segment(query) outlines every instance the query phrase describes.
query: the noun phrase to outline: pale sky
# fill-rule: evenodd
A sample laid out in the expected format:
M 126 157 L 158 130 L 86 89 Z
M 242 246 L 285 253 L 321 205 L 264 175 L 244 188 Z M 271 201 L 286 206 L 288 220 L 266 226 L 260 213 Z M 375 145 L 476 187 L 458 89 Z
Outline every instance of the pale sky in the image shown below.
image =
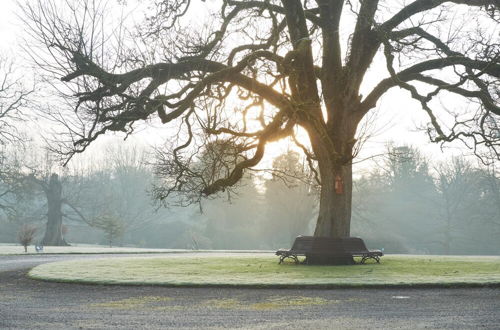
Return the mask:
M 439 146 L 428 143 L 425 133 L 415 131 L 416 126 L 426 122 L 426 117 L 415 101 L 408 96 L 407 92 L 393 89 L 382 98 L 378 105 L 378 115 L 373 132 L 376 133 L 364 147 L 359 156 L 359 160 L 384 152 L 384 147 L 388 140 L 394 140 L 398 144 L 409 144 L 419 147 L 424 154 L 436 160 L 444 159 L 454 154 L 460 154 L 464 152 L 455 146 L 448 149 L 444 155 L 440 150 Z M 22 57 L 18 46 L 22 41 L 23 29 L 16 16 L 17 9 L 16 0 L 0 0 L 0 50 L 3 54 L 12 55 L 17 62 L 22 64 Z M 148 145 L 155 136 L 151 131 L 145 131 L 130 139 L 132 143 L 138 142 Z M 269 146 L 270 155 L 275 155 L 283 151 L 284 145 L 277 143 Z M 382 77 L 380 72 L 374 69 L 370 72 L 374 83 Z M 359 170 L 371 165 L 367 163 L 357 165 Z M 114 138 L 106 138 L 107 141 L 114 141 Z M 386 77 L 386 72 L 381 74 Z

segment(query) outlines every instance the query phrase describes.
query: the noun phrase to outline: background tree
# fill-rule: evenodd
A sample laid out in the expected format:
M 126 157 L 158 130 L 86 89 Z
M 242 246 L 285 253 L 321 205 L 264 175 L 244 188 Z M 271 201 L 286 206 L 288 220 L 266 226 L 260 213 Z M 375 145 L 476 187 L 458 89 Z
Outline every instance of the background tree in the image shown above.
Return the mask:
M 60 175 L 52 172 L 55 170 L 54 165 L 47 153 L 44 158 L 39 155 L 29 155 L 27 150 L 34 151 L 35 145 L 28 145 L 26 151 L 21 152 L 16 159 L 8 177 L 8 184 L 11 190 L 17 192 L 16 197 L 12 202 L 14 217 L 19 221 L 25 222 L 28 218 L 32 218 L 31 221 L 36 221 L 41 219 L 46 220 L 46 228 L 40 244 L 52 246 L 66 246 L 68 244 L 63 236 L 63 218 L 67 215 L 64 208 L 68 208 L 74 211 L 75 207 L 63 192 L 63 188 L 71 178 L 67 175 Z
M 74 194 L 71 199 L 85 219 L 92 219 L 102 214 L 111 212 L 123 222 L 124 235 L 131 233 L 162 214 L 161 211 L 157 213 L 150 196 L 149 191 L 154 180 L 151 168 L 147 166 L 147 157 L 145 149 L 134 146 L 129 147 L 117 146 L 107 146 L 101 160 L 93 160 L 92 169 L 85 170 L 78 174 L 79 178 L 78 182 L 74 182 L 73 187 Z
M 18 235 L 18 240 L 24 248 L 25 252 L 27 252 L 27 248 L 32 242 L 34 240 L 37 229 L 35 226 L 27 224 L 23 224 L 19 230 Z
M 26 122 L 26 115 L 21 112 L 25 108 L 29 102 L 29 98 L 33 91 L 32 89 L 28 89 L 22 81 L 22 77 L 14 63 L 1 54 L 0 57 L 0 146 L 3 152 L 6 145 L 22 142 L 25 138 L 20 123 Z
M 435 225 L 438 218 L 437 213 L 438 206 L 435 202 L 438 198 L 427 160 L 422 156 L 417 148 L 410 146 L 400 146 L 389 144 L 384 162 L 368 175 L 356 181 L 354 199 L 359 201 L 358 206 L 354 208 L 353 216 L 357 223 L 354 227 L 354 232 L 365 237 L 371 237 L 375 246 L 383 247 L 389 251 L 423 252 L 438 239 L 435 235 Z
M 41 243 L 42 245 L 53 246 L 64 246 L 69 245 L 63 237 L 62 227 L 63 217 L 62 206 L 65 201 L 63 198 L 63 187 L 58 174 L 52 173 L 49 178 L 44 180 L 36 178 L 34 175 L 30 175 L 28 179 L 35 182 L 43 191 L 46 197 L 47 203 L 47 220 L 45 233 Z
M 491 186 L 488 179 L 489 168 L 474 166 L 468 161 L 462 157 L 455 157 L 449 162 L 440 163 L 436 167 L 436 184 L 439 194 L 438 202 L 440 213 L 440 240 L 445 254 L 459 254 L 476 250 L 478 245 L 493 241 L 492 238 L 498 234 L 498 225 L 495 226 L 498 216 L 498 209 L 491 200 L 499 191 L 498 187 Z
M 262 160 L 268 143 L 306 131 L 310 145 L 299 143 L 309 159 L 317 164 L 321 179 L 320 203 L 315 235 L 339 237 L 350 235 L 352 192 L 352 160 L 355 156 L 358 125 L 376 106 L 381 96 L 393 87 L 399 87 L 420 104 L 429 121 L 426 131 L 433 142 L 440 143 L 461 140 L 481 157 L 486 147 L 498 157 L 498 108 L 497 93 L 500 73 L 498 36 L 494 27 L 498 26 L 499 0 L 417 0 L 395 6 L 392 1 L 302 1 L 298 0 L 268 1 L 223 0 L 206 5 L 210 23 L 196 30 L 192 21 L 193 2 L 186 0 L 164 0 L 155 2 L 143 23 L 129 35 L 121 28 L 105 30 L 110 13 L 92 1 L 63 2 L 39 0 L 26 2 L 24 8 L 27 25 L 34 39 L 32 56 L 54 78 L 61 79 L 69 97 L 73 98 L 76 111 L 58 117 L 68 128 L 69 151 L 58 150 L 68 157 L 83 151 L 100 136 L 108 132 L 124 132 L 129 135 L 140 122 L 156 118 L 165 124 L 175 123 L 178 134 L 171 138 L 169 154 L 177 172 L 170 171 L 165 181 L 169 191 L 183 190 L 191 176 L 186 165 L 203 143 L 221 137 L 232 139 L 241 156 L 226 177 L 201 181 L 200 193 L 209 195 L 222 191 L 238 182 L 246 170 L 255 166 Z M 451 95 L 473 101 L 470 107 L 447 112 L 438 104 Z M 366 78 L 370 67 L 386 67 L 386 77 L 373 85 Z M 457 25 L 456 18 L 462 14 L 465 20 Z M 46 47 L 47 54 L 40 53 L 39 46 Z
M 100 229 L 105 232 L 107 242 L 111 248 L 116 241 L 116 240 L 122 237 L 125 231 L 125 227 L 124 223 L 120 218 L 115 215 L 107 213 L 99 216 L 92 220 L 92 226 Z
M 471 165 L 462 158 L 455 157 L 451 162 L 446 162 L 439 164 L 436 168 L 437 177 L 436 184 L 440 197 L 440 218 L 442 219 L 441 240 L 445 254 L 450 254 L 455 244 L 463 244 L 463 242 L 472 239 L 468 235 L 459 237 L 460 234 L 465 234 L 464 227 L 467 229 L 469 222 L 477 223 L 478 218 L 482 217 L 478 209 L 481 203 L 479 201 L 481 189 L 478 180 L 478 173 L 473 169 Z
M 317 188 L 314 184 L 313 174 L 307 169 L 307 165 L 300 161 L 300 153 L 293 151 L 289 151 L 273 159 L 272 169 L 273 177 L 266 179 L 264 185 L 265 191 L 264 196 L 266 203 L 265 221 L 261 224 L 262 232 L 265 241 L 270 242 L 270 248 L 277 248 L 289 246 L 298 235 L 305 235 L 312 234 L 311 225 L 317 212 L 318 193 Z
M 0 152 L 0 210 L 3 217 L 8 218 L 12 218 L 15 211 L 14 204 L 16 199 L 21 191 L 20 187 L 14 179 L 17 175 L 17 169 L 18 167 L 13 160 L 8 157 L 7 153 L 3 147 Z
M 255 178 L 248 173 L 240 182 L 237 190 L 229 188 L 222 194 L 216 195 L 202 201 L 200 191 L 209 182 L 213 182 L 230 174 L 232 167 L 241 160 L 240 151 L 241 145 L 235 144 L 233 139 L 221 139 L 206 142 L 200 148 L 199 152 L 188 159 L 181 161 L 181 155 L 176 155 L 172 158 L 157 150 L 156 175 L 164 179 L 171 178 L 179 171 L 185 172 L 191 178 L 174 190 L 161 184 L 154 187 L 153 193 L 156 198 L 175 205 L 182 206 L 188 205 L 194 201 L 198 202 L 199 210 L 196 214 L 192 214 L 194 219 L 198 219 L 204 229 L 200 232 L 200 227 L 195 225 L 190 226 L 190 231 L 183 236 L 190 236 L 183 240 L 189 242 L 189 246 L 197 246 L 201 243 L 217 249 L 229 248 L 233 249 L 254 248 L 259 240 L 257 228 L 262 219 L 258 215 L 262 210 L 262 194 L 257 190 Z
M 22 143 L 26 138 L 21 127 L 26 120 L 26 115 L 21 112 L 28 105 L 31 92 L 33 91 L 25 87 L 18 69 L 13 62 L 3 55 L 0 55 L 0 213 L 7 217 L 12 217 L 14 210 L 12 201 L 19 197 L 22 189 L 19 184 L 15 179 L 21 165 L 15 152 L 15 148 L 23 148 Z
M 212 198 L 202 203 L 203 208 L 201 213 L 196 216 L 205 226 L 204 236 L 211 240 L 211 248 L 216 249 L 241 249 L 264 248 L 260 234 L 259 226 L 265 218 L 262 195 L 256 187 L 256 183 L 252 177 L 246 177 L 240 181 L 241 185 L 235 194 L 222 195 L 217 198 Z M 249 199 L 253 202 L 248 203 Z

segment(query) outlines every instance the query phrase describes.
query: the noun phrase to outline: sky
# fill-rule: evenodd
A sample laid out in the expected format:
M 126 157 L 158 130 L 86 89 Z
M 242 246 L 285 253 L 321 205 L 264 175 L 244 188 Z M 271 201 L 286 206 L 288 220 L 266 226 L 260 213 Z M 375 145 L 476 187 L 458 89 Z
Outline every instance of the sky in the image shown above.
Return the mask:
M 448 147 L 444 154 L 439 146 L 429 143 L 425 133 L 416 130 L 416 127 L 427 121 L 423 112 L 415 101 L 408 97 L 407 92 L 393 89 L 379 101 L 377 115 L 371 130 L 372 137 L 364 146 L 358 157 L 358 161 L 364 159 L 370 158 L 375 155 L 383 154 L 388 141 L 395 141 L 398 145 L 407 144 L 418 146 L 426 155 L 434 160 L 444 160 L 453 155 L 462 154 L 465 150 L 456 145 Z M 18 12 L 16 0 L 0 0 L 0 52 L 11 56 L 22 65 L 23 61 L 19 48 L 22 42 L 23 28 L 16 16 Z M 129 144 L 137 143 L 147 145 L 156 144 L 151 142 L 157 134 L 151 130 L 145 130 L 130 139 Z M 269 163 L 273 157 L 282 152 L 287 146 L 282 143 L 274 143 L 267 148 L 269 156 L 265 162 Z M 106 137 L 95 146 L 89 153 L 99 153 L 102 146 L 108 143 L 119 143 L 118 138 Z M 360 171 L 364 171 L 374 166 L 376 162 L 369 161 L 357 164 L 356 168 Z M 372 68 L 370 75 L 375 83 L 380 77 L 379 68 Z

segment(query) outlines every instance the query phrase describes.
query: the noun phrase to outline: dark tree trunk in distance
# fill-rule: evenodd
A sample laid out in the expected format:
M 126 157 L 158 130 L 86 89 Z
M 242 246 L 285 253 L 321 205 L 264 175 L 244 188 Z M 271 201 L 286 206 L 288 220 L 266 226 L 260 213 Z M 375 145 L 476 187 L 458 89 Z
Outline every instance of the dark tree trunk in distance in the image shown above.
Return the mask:
M 47 198 L 48 208 L 47 218 L 48 218 L 44 237 L 42 241 L 42 245 L 55 246 L 67 246 L 69 245 L 64 239 L 62 235 L 62 185 L 57 174 L 52 174 L 48 184 L 43 187 Z

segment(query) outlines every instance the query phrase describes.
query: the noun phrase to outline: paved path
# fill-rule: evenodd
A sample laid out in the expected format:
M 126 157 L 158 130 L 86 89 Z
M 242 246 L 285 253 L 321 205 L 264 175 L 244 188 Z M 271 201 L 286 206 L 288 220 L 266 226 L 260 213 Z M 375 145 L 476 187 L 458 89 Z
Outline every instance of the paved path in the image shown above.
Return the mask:
M 369 328 L 390 329 L 446 328 L 455 329 L 500 329 L 500 288 L 450 289 L 355 289 L 319 290 L 291 289 L 283 290 L 263 289 L 177 288 L 80 285 L 42 282 L 30 280 L 24 276 L 27 270 L 37 264 L 53 261 L 81 258 L 94 258 L 103 256 L 71 255 L 35 256 L 0 256 L 0 329 L 107 329 L 111 328 L 132 329 L 190 329 L 199 328 L 210 329 L 233 328 L 258 329 L 365 329 Z

